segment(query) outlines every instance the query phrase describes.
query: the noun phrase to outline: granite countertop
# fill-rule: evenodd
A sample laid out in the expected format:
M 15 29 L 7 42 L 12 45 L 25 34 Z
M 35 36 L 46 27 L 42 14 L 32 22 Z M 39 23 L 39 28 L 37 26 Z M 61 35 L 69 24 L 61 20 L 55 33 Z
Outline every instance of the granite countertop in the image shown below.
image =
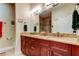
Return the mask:
M 41 39 L 46 40 L 54 41 L 63 43 L 75 45 L 79 45 L 79 37 L 59 37 L 47 35 L 46 36 L 38 34 L 33 34 L 25 33 L 21 33 L 21 36 L 26 36 L 30 37 L 37 38 Z

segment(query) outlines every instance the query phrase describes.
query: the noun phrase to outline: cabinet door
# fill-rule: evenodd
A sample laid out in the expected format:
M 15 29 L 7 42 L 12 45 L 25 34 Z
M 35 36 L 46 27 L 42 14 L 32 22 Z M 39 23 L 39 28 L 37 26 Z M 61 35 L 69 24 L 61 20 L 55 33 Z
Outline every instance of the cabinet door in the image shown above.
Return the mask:
M 73 45 L 72 46 L 72 56 L 79 56 L 79 46 Z
M 25 44 L 25 49 L 26 55 L 30 56 L 30 44 L 31 38 L 30 37 L 26 37 L 25 43 L 26 45 Z
M 41 52 L 41 56 L 49 56 L 50 55 L 49 48 L 50 50 L 49 45 L 49 41 L 45 40 L 41 40 L 40 45 Z
M 31 43 L 30 52 L 31 56 L 40 56 L 40 51 L 39 44 L 40 40 L 36 38 L 31 38 L 30 45 Z
M 28 44 L 27 43 L 25 48 L 27 49 L 25 51 L 27 56 L 30 56 L 30 45 Z
M 39 46 L 37 46 L 31 45 L 31 50 L 30 48 L 31 56 L 40 56 L 40 50 Z
M 25 49 L 25 36 L 21 36 L 21 50 L 23 54 L 26 54 Z
M 45 46 L 42 46 L 40 47 L 41 51 L 41 56 L 49 56 L 50 55 L 49 51 L 49 47 Z
M 71 45 L 66 44 L 58 42 L 51 42 L 51 57 L 52 55 L 57 56 L 70 56 L 71 54 Z

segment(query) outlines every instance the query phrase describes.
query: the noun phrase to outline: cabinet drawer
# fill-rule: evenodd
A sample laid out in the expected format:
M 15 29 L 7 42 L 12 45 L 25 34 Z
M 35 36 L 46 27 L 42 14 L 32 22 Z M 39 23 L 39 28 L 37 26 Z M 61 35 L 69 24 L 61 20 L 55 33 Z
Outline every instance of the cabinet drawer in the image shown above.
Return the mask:
M 49 41 L 47 40 L 40 40 L 40 44 L 41 46 L 45 46 L 49 47 Z
M 33 38 L 31 38 L 30 42 L 36 42 L 40 39 Z
M 40 48 L 38 46 L 32 45 L 30 48 L 31 56 L 40 56 Z
M 59 53 L 55 52 L 54 51 L 54 56 L 65 56 L 67 55 L 63 55 Z
M 68 50 L 61 49 L 56 47 L 53 47 L 52 51 L 53 49 L 53 54 L 56 53 L 57 53 L 64 56 L 69 56 L 70 54 Z
M 65 56 L 70 56 L 71 54 L 71 45 L 58 42 L 50 42 L 50 47 L 51 45 L 50 49 L 51 47 L 51 55 L 59 55 L 62 56 L 60 55 Z
M 69 49 L 69 45 L 67 44 L 62 43 L 58 42 L 50 42 L 51 48 L 52 46 L 55 47 L 65 50 L 68 50 Z
M 30 43 L 32 45 L 39 45 L 40 40 L 39 39 L 31 38 Z

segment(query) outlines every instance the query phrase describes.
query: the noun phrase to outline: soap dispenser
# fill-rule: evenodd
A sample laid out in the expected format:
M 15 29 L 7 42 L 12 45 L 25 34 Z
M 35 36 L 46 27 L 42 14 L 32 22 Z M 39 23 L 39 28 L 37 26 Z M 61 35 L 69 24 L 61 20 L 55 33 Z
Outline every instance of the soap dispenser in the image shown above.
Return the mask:
M 25 21 L 24 24 L 24 31 L 27 31 L 27 26 Z
M 38 31 L 37 30 L 37 27 L 35 25 L 34 27 L 34 32 Z

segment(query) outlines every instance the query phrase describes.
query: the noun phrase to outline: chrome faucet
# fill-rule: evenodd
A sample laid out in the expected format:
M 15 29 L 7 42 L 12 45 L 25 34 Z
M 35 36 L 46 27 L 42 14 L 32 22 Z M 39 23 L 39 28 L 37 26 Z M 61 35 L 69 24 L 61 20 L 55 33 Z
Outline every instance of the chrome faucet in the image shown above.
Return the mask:
M 58 31 L 56 36 L 59 37 L 60 35 L 60 33 Z

